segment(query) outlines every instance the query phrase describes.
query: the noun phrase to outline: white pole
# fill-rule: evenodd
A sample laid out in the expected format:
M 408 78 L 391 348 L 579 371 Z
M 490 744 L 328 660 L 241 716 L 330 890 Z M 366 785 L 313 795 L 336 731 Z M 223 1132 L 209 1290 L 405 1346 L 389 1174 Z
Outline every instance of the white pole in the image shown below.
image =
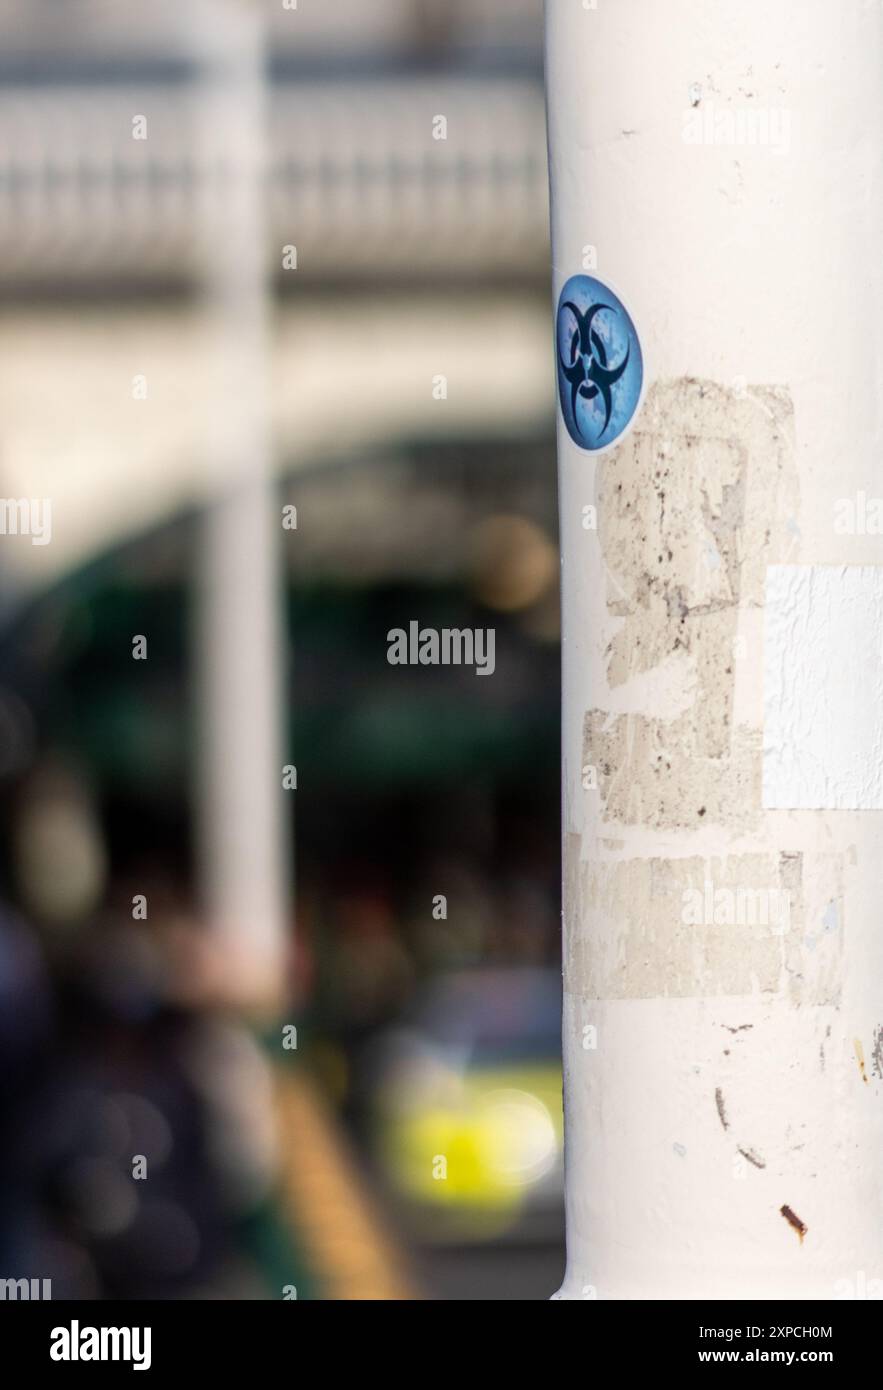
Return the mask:
M 883 179 L 883 11 L 863 0 L 666 0 L 546 0 L 563 588 L 564 1025 L 568 1270 L 560 1298 L 861 1298 L 883 1278 L 883 948 L 878 887 L 883 857 L 883 518 L 881 376 L 883 357 Z
M 268 323 L 265 150 L 266 126 L 262 23 L 258 8 L 245 3 L 203 4 L 192 6 L 194 42 L 201 66 L 199 121 L 202 188 L 201 247 L 209 355 L 207 417 L 210 484 L 216 499 L 207 507 L 199 538 L 197 607 L 199 762 L 197 809 L 202 895 L 207 918 L 221 946 L 238 997 L 246 1004 L 269 1007 L 282 997 L 288 910 L 282 778 L 283 764 L 279 550 L 282 520 L 274 504 L 267 403 Z

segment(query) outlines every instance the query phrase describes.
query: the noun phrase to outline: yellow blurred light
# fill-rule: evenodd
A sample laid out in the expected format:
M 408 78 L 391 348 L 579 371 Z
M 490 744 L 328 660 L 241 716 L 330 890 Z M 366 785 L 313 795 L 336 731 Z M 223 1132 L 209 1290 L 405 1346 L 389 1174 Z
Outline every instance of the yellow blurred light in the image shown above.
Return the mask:
M 490 1069 L 460 1078 L 455 1089 L 448 1083 L 443 1096 L 425 1089 L 422 1097 L 411 1091 L 409 1107 L 398 1107 L 386 1136 L 387 1156 L 394 1180 L 414 1199 L 431 1207 L 515 1218 L 532 1186 L 552 1170 L 562 1147 L 561 1084 L 559 1068 L 540 1064 L 531 1067 Z
M 517 1187 L 528 1186 L 547 1174 L 554 1164 L 558 1147 L 558 1139 L 549 1110 L 538 1098 L 522 1090 L 503 1089 L 490 1092 L 484 1103 L 484 1122 L 491 1142 L 488 1156 L 491 1167 L 500 1184 Z

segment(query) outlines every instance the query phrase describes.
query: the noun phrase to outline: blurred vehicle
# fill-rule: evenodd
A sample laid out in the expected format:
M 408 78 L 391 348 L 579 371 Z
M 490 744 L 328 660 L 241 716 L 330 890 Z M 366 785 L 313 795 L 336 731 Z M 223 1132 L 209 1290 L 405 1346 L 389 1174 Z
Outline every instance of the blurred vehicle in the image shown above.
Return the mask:
M 461 970 L 434 980 L 415 1010 L 413 1025 L 388 1034 L 380 1055 L 375 1096 L 376 1149 L 387 1185 L 404 1206 L 420 1240 L 431 1242 L 552 1239 L 559 1225 L 563 1184 L 563 1130 L 560 1051 L 561 979 L 556 969 Z

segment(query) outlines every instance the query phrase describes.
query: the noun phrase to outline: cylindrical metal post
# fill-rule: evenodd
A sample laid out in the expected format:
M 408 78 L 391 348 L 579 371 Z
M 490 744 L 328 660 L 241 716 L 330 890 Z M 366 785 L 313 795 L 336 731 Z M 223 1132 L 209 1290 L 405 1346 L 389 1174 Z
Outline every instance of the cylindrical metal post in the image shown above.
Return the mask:
M 858 0 L 739 0 L 546 0 L 546 26 L 563 583 L 564 1022 L 568 1268 L 560 1298 L 857 1297 L 883 1277 L 883 945 L 877 888 L 883 851 L 883 506 L 880 374 L 883 325 L 883 196 L 879 144 L 883 121 L 883 10 Z

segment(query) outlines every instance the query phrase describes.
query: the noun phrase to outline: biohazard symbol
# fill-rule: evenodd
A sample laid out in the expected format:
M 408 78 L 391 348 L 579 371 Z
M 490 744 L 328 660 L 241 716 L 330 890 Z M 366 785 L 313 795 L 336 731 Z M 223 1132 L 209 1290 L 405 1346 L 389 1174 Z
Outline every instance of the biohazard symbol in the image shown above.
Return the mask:
M 604 425 L 597 437 L 602 438 L 609 425 L 612 411 L 612 388 L 622 377 L 629 363 L 630 346 L 621 363 L 614 367 L 608 365 L 606 349 L 600 336 L 592 324 L 596 315 L 604 311 L 616 313 L 614 307 L 604 304 L 596 304 L 583 313 L 569 300 L 561 305 L 559 314 L 569 311 L 573 316 L 576 325 L 570 339 L 570 362 L 565 361 L 559 349 L 559 359 L 563 376 L 571 386 L 571 406 L 574 423 L 579 433 L 583 435 L 576 408 L 578 396 L 589 401 L 601 395 L 605 412 Z

